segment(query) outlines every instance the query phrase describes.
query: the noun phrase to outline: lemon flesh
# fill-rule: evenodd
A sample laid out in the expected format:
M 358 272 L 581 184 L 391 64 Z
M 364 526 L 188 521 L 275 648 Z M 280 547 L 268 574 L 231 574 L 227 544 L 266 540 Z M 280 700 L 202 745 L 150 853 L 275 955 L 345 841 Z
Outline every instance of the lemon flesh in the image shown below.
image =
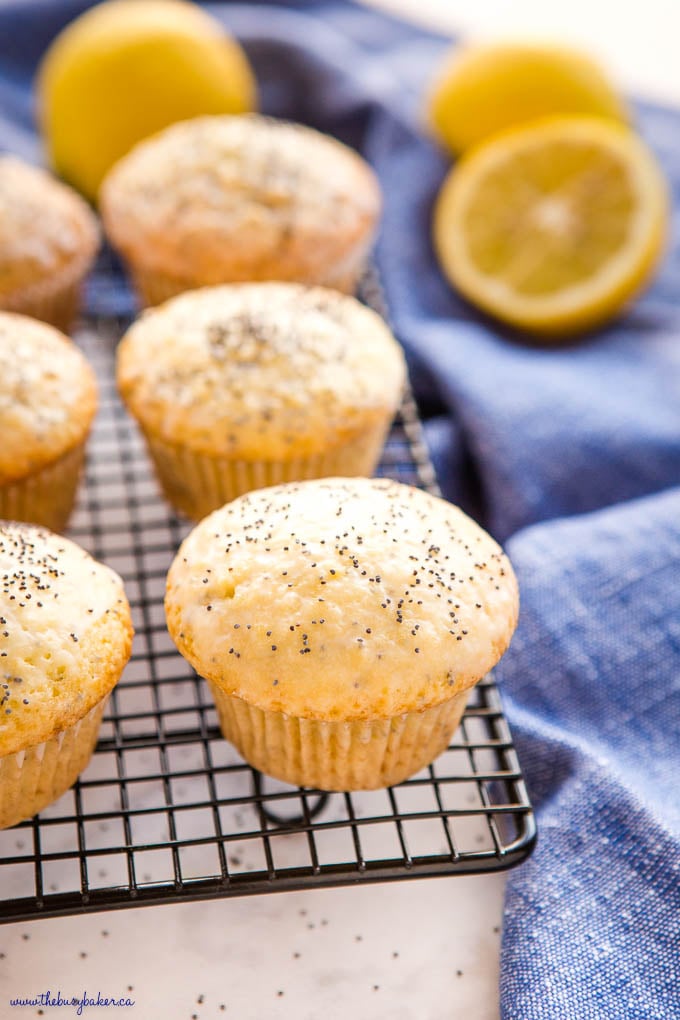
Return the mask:
M 554 45 L 506 44 L 470 46 L 452 51 L 445 60 L 428 97 L 427 118 L 440 143 L 457 155 L 503 129 L 544 116 L 559 115 L 597 116 L 624 122 L 629 119 L 627 108 L 598 65 L 591 58 L 577 50 Z
M 38 81 L 39 119 L 49 158 L 56 171 L 93 201 L 107 170 L 139 141 L 178 120 L 205 114 L 244 113 L 256 106 L 256 88 L 253 74 L 242 50 L 217 21 L 194 5 L 180 0 L 110 0 L 91 9 L 67 26 L 48 49 L 40 69 Z
M 446 179 L 435 206 L 434 240 L 441 266 L 448 279 L 464 296 L 495 317 L 531 333 L 548 336 L 570 335 L 598 326 L 614 316 L 646 283 L 662 253 L 668 215 L 667 189 L 661 172 L 648 148 L 626 128 L 594 118 L 548 118 L 496 136 L 464 157 Z

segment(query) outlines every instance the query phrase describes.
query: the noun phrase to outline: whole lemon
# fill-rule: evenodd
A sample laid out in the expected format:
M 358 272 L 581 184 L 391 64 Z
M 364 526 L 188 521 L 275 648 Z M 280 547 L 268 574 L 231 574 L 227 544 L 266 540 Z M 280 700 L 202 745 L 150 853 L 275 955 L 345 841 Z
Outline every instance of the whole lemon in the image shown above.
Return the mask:
M 109 0 L 86 11 L 56 37 L 43 58 L 38 77 L 39 119 L 50 161 L 57 172 L 93 201 L 107 170 L 137 142 L 176 121 L 204 114 L 245 113 L 256 106 L 256 87 L 253 73 L 242 49 L 218 22 L 194 4 L 178 0 Z
M 629 118 L 627 108 L 597 63 L 578 50 L 558 45 L 509 42 L 505 43 L 469 45 L 453 49 L 444 60 L 427 98 L 427 119 L 440 142 L 454 154 L 459 154 L 500 131 L 543 116 L 568 115 L 596 116 L 626 122 Z

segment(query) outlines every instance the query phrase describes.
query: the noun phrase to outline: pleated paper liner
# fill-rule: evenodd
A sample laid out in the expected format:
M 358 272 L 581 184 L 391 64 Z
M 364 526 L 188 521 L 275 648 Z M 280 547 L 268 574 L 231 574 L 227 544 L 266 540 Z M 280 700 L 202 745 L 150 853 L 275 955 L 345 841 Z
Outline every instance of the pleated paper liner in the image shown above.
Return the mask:
M 426 766 L 445 750 L 462 717 L 471 687 L 442 703 L 421 711 L 415 711 L 384 719 L 349 721 L 326 721 L 301 718 L 276 711 L 266 711 L 250 705 L 242 699 L 225 693 L 214 683 L 210 683 L 223 734 L 236 747 L 247 762 L 264 773 L 288 783 L 331 791 L 369 790 L 397 784 Z
M 9 827 L 36 814 L 49 804 L 55 801 L 70 788 L 87 765 L 96 745 L 102 717 L 108 696 L 99 702 L 76 723 L 45 742 L 31 746 L 26 749 L 0 758 L 0 829 Z
M 200 289 L 204 286 L 218 286 L 219 283 L 206 284 L 190 278 L 165 273 L 154 267 L 149 268 L 138 262 L 130 265 L 130 273 L 134 289 L 142 306 L 147 307 L 156 306 L 184 292 Z M 313 278 L 295 280 L 284 277 L 289 282 L 297 282 L 310 286 L 321 286 L 347 294 L 355 294 L 360 280 L 365 269 L 366 259 L 365 244 L 341 264 L 329 268 L 327 272 L 321 272 Z M 273 267 L 272 273 L 262 279 L 280 280 Z M 249 280 L 230 280 L 225 278 L 221 283 L 245 283 Z
M 89 253 L 85 257 L 74 259 L 69 265 L 54 273 L 47 279 L 29 285 L 8 295 L 0 296 L 0 306 L 3 310 L 28 316 L 49 323 L 68 335 L 80 310 L 82 283 L 91 266 L 92 258 Z
M 41 525 L 57 532 L 64 530 L 74 505 L 85 455 L 85 443 L 83 442 L 55 461 L 23 478 L 0 486 L 0 519 L 24 521 Z
M 285 460 L 252 460 L 209 456 L 178 445 L 172 445 L 147 434 L 147 444 L 164 495 L 175 508 L 188 517 L 197 520 L 248 491 L 288 482 L 315 478 L 372 475 L 384 443 L 388 422 L 384 421 L 369 428 L 327 451 Z

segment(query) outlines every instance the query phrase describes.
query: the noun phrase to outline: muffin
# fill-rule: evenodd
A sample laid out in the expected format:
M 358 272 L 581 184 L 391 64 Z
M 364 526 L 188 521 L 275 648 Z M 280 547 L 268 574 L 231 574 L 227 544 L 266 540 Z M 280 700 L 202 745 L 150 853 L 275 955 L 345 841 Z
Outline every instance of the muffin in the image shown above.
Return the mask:
M 21 313 L 47 322 L 67 332 L 78 311 L 81 285 L 93 262 L 99 246 L 99 234 L 95 216 L 77 193 L 42 170 L 10 156 L 0 156 L 0 309 Z
M 0 591 L 0 641 L 4 680 L 0 688 L 0 828 L 6 828 L 36 813 L 66 792 L 87 764 L 94 748 L 105 703 L 130 656 L 132 633 L 129 608 L 119 576 L 70 541 L 39 527 L 0 521 L 0 570 L 4 579 Z
M 381 205 L 378 183 L 368 164 L 355 152 L 334 139 L 309 128 L 254 115 L 203 117 L 176 124 L 138 145 L 112 168 L 100 191 L 100 208 L 108 238 L 127 260 L 142 302 L 151 306 L 183 291 L 220 283 L 275 280 L 327 286 L 352 293 L 369 251 Z
M 207 517 L 185 539 L 168 573 L 165 606 L 169 631 L 181 654 L 210 685 L 224 734 L 252 766 L 283 781 L 328 790 L 370 789 L 398 783 L 430 763 L 450 743 L 473 685 L 494 666 L 508 646 L 517 621 L 518 593 L 513 570 L 499 546 L 459 509 L 423 491 L 385 479 L 334 479 L 277 486 L 245 495 Z
M 0 427 L 0 518 L 34 522 L 58 531 L 64 528 L 72 511 L 85 453 L 85 446 L 97 405 L 97 391 L 94 373 L 84 357 L 72 342 L 52 327 L 24 316 L 0 312 Z
M 232 284 L 186 293 L 143 315 L 119 345 L 117 371 L 119 389 L 125 403 L 142 428 L 166 498 L 181 512 L 196 520 L 248 490 L 287 481 L 331 475 L 370 475 L 375 468 L 404 384 L 405 366 L 401 349 L 380 317 L 351 297 L 330 290 L 287 283 Z

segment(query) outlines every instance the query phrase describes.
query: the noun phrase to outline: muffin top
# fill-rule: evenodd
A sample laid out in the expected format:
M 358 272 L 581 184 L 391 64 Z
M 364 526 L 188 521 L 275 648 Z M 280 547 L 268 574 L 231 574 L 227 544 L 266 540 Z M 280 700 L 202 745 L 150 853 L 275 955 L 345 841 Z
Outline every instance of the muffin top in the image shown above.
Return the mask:
M 88 432 L 97 407 L 97 390 L 94 372 L 76 346 L 55 328 L 22 315 L 0 312 L 0 437 L 0 484 L 16 480 L 45 466 L 66 453 L 82 441 Z
M 0 299 L 11 296 L 17 291 L 51 281 L 52 276 L 70 268 L 75 262 L 79 267 L 93 259 L 99 245 L 99 233 L 94 215 L 77 193 L 42 170 L 10 156 L 2 155 L 0 159 Z
M 380 208 L 380 190 L 371 168 L 357 153 L 336 140 L 307 127 L 251 114 L 239 116 L 210 116 L 177 123 L 138 145 L 109 172 L 100 193 L 100 207 L 109 238 L 133 261 L 208 284 L 229 280 L 290 279 L 317 281 L 320 264 L 350 260 L 369 245 Z
M 287 458 L 326 449 L 361 430 L 372 420 L 396 409 L 406 375 L 402 350 L 380 317 L 355 299 L 324 289 L 281 283 L 232 284 L 188 292 L 143 315 L 130 329 L 118 348 L 118 385 L 125 401 L 144 427 L 167 442 L 184 444 L 199 452 L 221 456 Z
M 165 604 L 169 630 L 180 651 L 201 675 L 256 707 L 313 719 L 338 720 L 381 718 L 437 705 L 472 685 L 494 666 L 509 644 L 517 620 L 518 594 L 514 572 L 498 544 L 459 509 L 420 490 L 385 479 L 335 479 L 288 484 L 248 493 L 205 518 L 183 542 L 169 572 Z
M 2 660 L 2 680 L 0 684 L 0 755 L 6 755 L 47 740 L 79 720 L 106 695 L 115 684 L 130 655 L 132 632 L 129 608 L 120 578 L 110 569 L 90 557 L 83 549 L 65 538 L 35 526 L 3 521 L 0 525 L 0 656 Z

